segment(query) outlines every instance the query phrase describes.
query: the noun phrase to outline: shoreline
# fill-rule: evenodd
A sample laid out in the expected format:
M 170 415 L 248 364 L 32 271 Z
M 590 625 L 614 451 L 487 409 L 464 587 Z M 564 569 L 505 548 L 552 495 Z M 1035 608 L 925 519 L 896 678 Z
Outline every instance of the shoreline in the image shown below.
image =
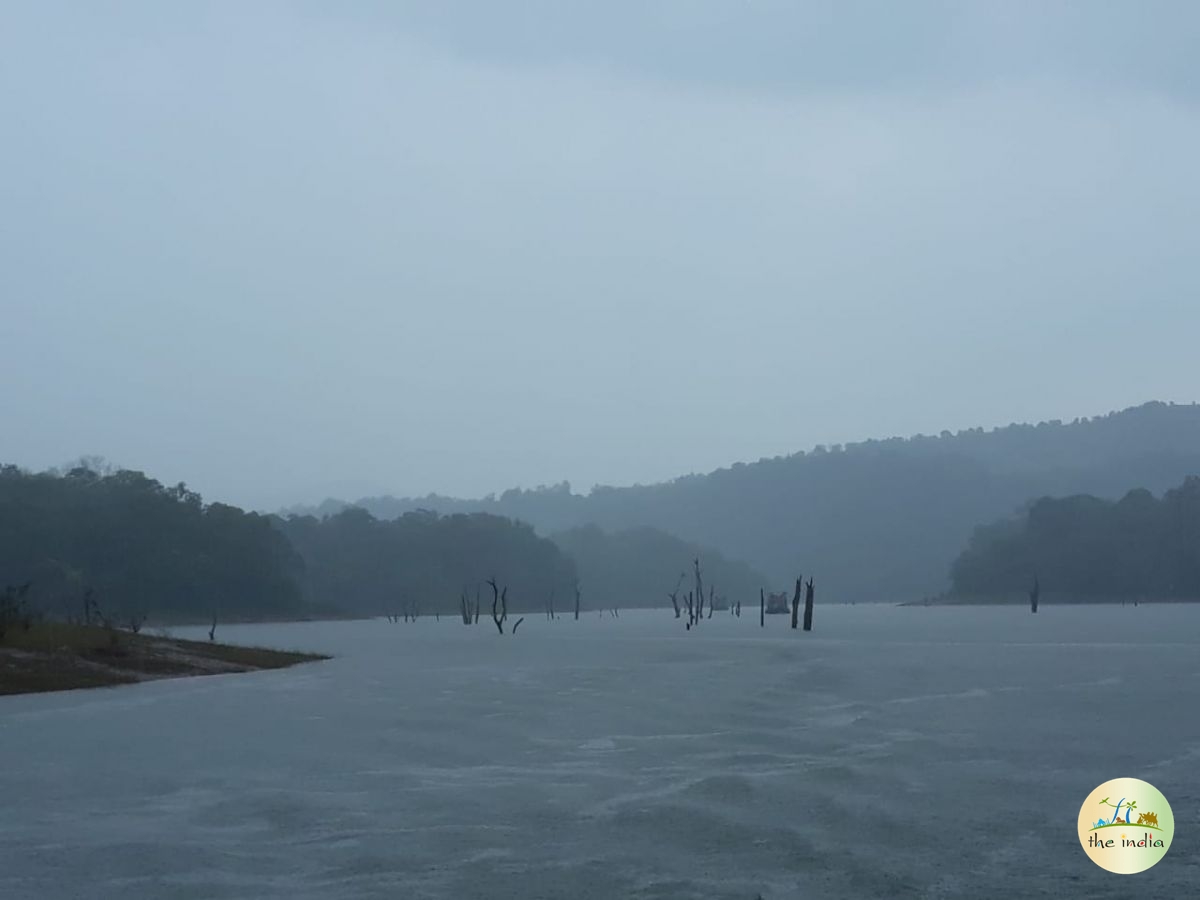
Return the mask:
M 1043 595 L 1039 600 L 1039 607 L 1050 606 L 1129 606 L 1152 605 L 1184 605 L 1200 603 L 1200 598 L 1122 597 L 1101 597 L 1075 598 L 1050 595 Z M 1029 597 L 1009 597 L 941 597 L 902 602 L 895 605 L 902 607 L 922 607 L 945 606 L 961 607 L 982 606 L 1030 606 Z
M 329 659 L 328 655 L 196 641 L 83 625 L 38 622 L 27 631 L 12 628 L 0 645 L 0 696 L 114 686 L 163 679 L 252 672 L 282 668 Z

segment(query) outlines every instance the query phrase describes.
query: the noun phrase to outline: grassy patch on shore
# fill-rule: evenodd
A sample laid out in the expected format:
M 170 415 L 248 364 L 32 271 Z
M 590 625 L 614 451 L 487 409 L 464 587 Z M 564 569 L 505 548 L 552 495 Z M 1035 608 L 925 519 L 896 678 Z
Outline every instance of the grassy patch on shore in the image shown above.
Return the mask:
M 91 625 L 46 622 L 34 624 L 28 631 L 11 627 L 0 645 L 0 695 L 117 685 L 160 678 L 244 672 L 279 668 L 326 659 L 324 655 L 176 639 Z

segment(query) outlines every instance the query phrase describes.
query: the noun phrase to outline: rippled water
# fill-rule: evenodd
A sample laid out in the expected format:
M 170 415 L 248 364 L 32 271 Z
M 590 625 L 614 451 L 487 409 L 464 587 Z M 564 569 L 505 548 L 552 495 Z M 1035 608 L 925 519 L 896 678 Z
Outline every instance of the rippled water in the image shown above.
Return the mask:
M 719 614 L 689 635 L 665 612 L 623 612 L 620 618 L 527 619 L 516 636 L 499 637 L 489 621 L 468 629 L 450 618 L 411 625 L 363 622 L 222 627 L 222 640 L 332 652 L 336 659 L 286 671 L 182 680 L 67 694 L 0 698 L 0 898 L 504 898 L 1083 897 L 1127 891 L 1164 898 L 1200 895 L 1200 607 L 1175 606 L 965 609 L 818 606 L 815 633 L 790 632 L 783 619 Z M 1136 776 L 1158 785 L 1174 807 L 1177 843 L 1158 867 L 1136 876 L 1114 876 L 1093 866 L 1079 846 L 1074 823 L 1082 800 L 1100 781 Z

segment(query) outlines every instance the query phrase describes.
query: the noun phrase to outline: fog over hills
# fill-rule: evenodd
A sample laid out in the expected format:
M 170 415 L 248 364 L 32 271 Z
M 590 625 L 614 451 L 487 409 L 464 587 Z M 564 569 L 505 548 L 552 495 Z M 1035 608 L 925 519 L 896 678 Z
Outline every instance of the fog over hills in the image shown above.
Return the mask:
M 567 483 L 468 500 L 431 495 L 419 498 L 372 497 L 354 502 L 379 517 L 393 517 L 420 507 L 443 512 L 485 511 L 524 520 L 545 535 L 589 523 L 611 530 L 652 526 L 749 563 L 781 586 L 801 572 L 815 575 L 826 599 L 848 601 L 911 600 L 946 589 L 951 564 L 978 525 L 1011 514 L 1038 497 L 1086 493 L 1113 499 L 1136 487 L 1160 493 L 1200 470 L 1200 406 L 1152 402 L 1105 415 L 1055 421 L 836 445 L 682 477 L 661 484 L 594 488 L 587 494 L 573 493 Z M 332 513 L 348 504 L 330 499 L 314 511 Z

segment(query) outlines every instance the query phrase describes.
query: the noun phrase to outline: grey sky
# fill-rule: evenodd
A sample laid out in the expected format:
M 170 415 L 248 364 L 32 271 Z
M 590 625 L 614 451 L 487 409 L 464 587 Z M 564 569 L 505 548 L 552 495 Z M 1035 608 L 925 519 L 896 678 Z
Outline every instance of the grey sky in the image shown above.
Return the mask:
M 262 506 L 379 492 L 474 494 L 569 479 L 577 489 L 658 479 L 837 441 L 1103 412 L 1149 399 L 1196 400 L 1200 160 L 1200 6 L 1190 3 L 511 2 L 379 3 L 5 3 L 0 6 L 0 460 L 41 468 L 90 452 L 231 502 Z

